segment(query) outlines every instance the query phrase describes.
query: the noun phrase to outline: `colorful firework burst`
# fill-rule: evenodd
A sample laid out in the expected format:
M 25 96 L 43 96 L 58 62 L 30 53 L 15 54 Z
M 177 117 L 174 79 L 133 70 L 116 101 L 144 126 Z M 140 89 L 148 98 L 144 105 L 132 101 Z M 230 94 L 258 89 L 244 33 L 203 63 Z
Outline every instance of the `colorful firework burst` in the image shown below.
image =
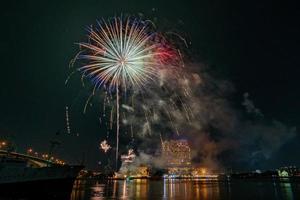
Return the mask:
M 152 30 L 153 28 L 150 23 L 136 19 L 126 18 L 114 18 L 107 22 L 103 20 L 98 22 L 98 26 L 89 28 L 88 42 L 80 44 L 82 50 L 79 55 L 79 59 L 88 61 L 79 68 L 79 70 L 83 75 L 83 77 L 89 77 L 93 82 L 95 89 L 104 86 L 110 90 L 121 86 L 126 89 L 129 87 L 143 87 L 149 80 L 153 80 L 158 75 L 160 67 L 166 67 L 166 61 L 174 57 L 174 51 L 167 47 L 162 37 Z

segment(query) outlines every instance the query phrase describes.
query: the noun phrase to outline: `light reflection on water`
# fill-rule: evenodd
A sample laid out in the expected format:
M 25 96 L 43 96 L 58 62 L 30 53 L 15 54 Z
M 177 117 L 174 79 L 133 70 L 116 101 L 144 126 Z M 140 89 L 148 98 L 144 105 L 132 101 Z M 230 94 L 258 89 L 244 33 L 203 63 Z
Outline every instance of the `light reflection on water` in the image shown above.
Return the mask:
M 284 199 L 300 199 L 300 183 L 279 182 L 265 181 L 238 181 L 228 182 L 187 180 L 172 179 L 156 180 L 158 181 L 143 179 L 138 179 L 129 181 L 117 180 L 102 181 L 92 180 L 80 180 L 76 181 L 71 195 L 71 200 L 92 200 L 115 199 L 180 199 L 199 199 L 204 200 L 213 199 Z

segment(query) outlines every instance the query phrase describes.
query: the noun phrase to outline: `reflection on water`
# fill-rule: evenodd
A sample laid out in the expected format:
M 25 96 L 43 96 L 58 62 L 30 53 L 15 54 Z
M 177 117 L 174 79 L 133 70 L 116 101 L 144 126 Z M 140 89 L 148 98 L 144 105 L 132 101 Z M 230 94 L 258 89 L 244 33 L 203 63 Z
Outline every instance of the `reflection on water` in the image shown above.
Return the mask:
M 293 193 L 291 185 L 291 183 L 280 183 L 281 188 L 283 189 L 283 193 L 286 194 L 283 196 L 285 196 L 289 199 L 294 199 L 293 197 Z
M 300 199 L 300 183 L 279 182 L 265 181 L 241 181 L 223 182 L 213 181 L 173 179 L 157 180 L 158 181 L 144 179 L 128 180 L 127 181 L 119 180 L 98 181 L 96 180 L 76 180 L 71 196 L 71 200 L 91 200 L 114 199 L 193 199 L 199 199 L 203 200 L 212 199 L 291 199 Z

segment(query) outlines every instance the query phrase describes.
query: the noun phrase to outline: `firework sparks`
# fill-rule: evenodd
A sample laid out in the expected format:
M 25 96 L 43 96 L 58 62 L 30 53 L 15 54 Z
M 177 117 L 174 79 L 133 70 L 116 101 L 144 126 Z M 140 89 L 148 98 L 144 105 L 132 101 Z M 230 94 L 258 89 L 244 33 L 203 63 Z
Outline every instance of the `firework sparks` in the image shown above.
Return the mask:
M 133 149 L 129 149 L 128 152 L 128 154 L 126 155 L 121 155 L 121 158 L 123 162 L 128 163 L 132 163 L 134 160 L 136 156 L 136 154 L 135 154 Z
M 68 133 L 70 134 L 71 132 L 70 125 L 69 114 L 69 110 L 67 105 L 65 108 L 66 122 L 66 128 Z
M 108 141 L 105 140 L 101 142 L 100 145 L 100 149 L 102 149 L 106 154 L 110 148 L 111 150 L 111 146 L 106 142 Z
M 150 80 L 157 76 L 158 71 L 157 67 L 161 66 L 172 54 L 168 49 L 163 47 L 161 43 L 155 41 L 158 36 L 151 29 L 150 24 L 136 19 L 132 20 L 128 18 L 124 20 L 120 18 L 114 18 L 113 20 L 106 22 L 104 20 L 98 23 L 99 27 L 95 28 L 91 27 L 89 31 L 89 43 L 80 43 L 83 52 L 77 58 L 89 61 L 78 69 L 84 74 L 82 75 L 90 78 L 93 82 L 94 86 L 98 88 L 104 85 L 110 89 L 116 88 L 121 86 L 126 89 L 131 86 L 136 87 L 142 87 Z
M 82 79 L 86 77 L 91 80 L 94 88 L 93 92 L 88 99 L 87 103 L 94 94 L 95 90 L 99 88 L 103 88 L 109 91 L 110 93 L 114 91 L 116 96 L 116 169 L 117 168 L 119 145 L 120 113 L 119 114 L 120 105 L 119 107 L 121 92 L 126 92 L 129 88 L 136 89 L 144 88 L 146 84 L 160 77 L 160 71 L 165 68 L 172 67 L 172 63 L 178 59 L 178 51 L 167 44 L 165 38 L 156 33 L 153 29 L 153 24 L 147 21 L 143 21 L 138 19 L 126 18 L 114 18 L 107 21 L 102 20 L 94 27 L 93 25 L 89 30 L 88 41 L 84 43 L 79 43 L 81 48 L 80 53 L 76 55 L 76 59 L 83 60 L 83 64 L 77 69 L 82 73 Z M 113 111 L 111 111 L 111 128 L 113 120 L 112 115 Z
M 164 48 L 162 48 L 160 44 L 154 40 L 155 34 L 147 23 L 139 20 L 131 20 L 128 18 L 124 20 L 120 18 L 115 18 L 112 20 L 107 22 L 103 21 L 99 22 L 99 27 L 90 29 L 88 43 L 80 43 L 83 52 L 77 58 L 89 61 L 78 69 L 83 73 L 83 77 L 89 77 L 93 82 L 95 89 L 103 86 L 111 90 L 115 88 L 116 90 L 117 102 L 117 136 L 116 159 L 116 164 L 117 166 L 119 135 L 119 87 L 126 89 L 129 87 L 142 87 L 150 80 L 157 76 L 157 67 L 167 60 L 167 58 L 172 54 Z

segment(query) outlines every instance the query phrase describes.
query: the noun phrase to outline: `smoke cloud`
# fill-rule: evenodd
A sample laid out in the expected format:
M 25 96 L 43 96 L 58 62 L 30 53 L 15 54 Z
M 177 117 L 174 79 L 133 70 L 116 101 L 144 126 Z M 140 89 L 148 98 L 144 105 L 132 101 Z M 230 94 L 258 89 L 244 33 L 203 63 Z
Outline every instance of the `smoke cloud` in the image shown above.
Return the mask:
M 263 114 L 260 109 L 255 106 L 248 93 L 244 93 L 244 100 L 240 103 L 244 106 L 245 110 L 240 110 L 232 105 L 230 100 L 235 91 L 234 87 L 230 82 L 213 78 L 205 71 L 205 67 L 191 64 L 177 72 L 165 70 L 160 72 L 161 76 L 157 84 L 152 84 L 146 87 L 146 91 L 142 92 L 134 92 L 131 99 L 124 102 L 122 106 L 122 112 L 126 119 L 122 126 L 132 130 L 135 138 L 141 138 L 137 144 L 137 151 L 140 152 L 133 166 L 136 166 L 142 163 L 157 166 L 164 166 L 163 161 L 161 159 L 156 163 L 155 155 L 159 155 L 161 148 L 161 140 L 175 139 L 179 138 L 188 140 L 192 151 L 192 160 L 195 165 L 199 165 L 216 169 L 232 166 L 251 166 L 258 162 L 268 160 L 274 152 L 278 151 L 280 147 L 296 135 L 296 127 L 286 127 L 282 122 L 265 119 Z M 247 115 L 255 115 L 249 119 Z

